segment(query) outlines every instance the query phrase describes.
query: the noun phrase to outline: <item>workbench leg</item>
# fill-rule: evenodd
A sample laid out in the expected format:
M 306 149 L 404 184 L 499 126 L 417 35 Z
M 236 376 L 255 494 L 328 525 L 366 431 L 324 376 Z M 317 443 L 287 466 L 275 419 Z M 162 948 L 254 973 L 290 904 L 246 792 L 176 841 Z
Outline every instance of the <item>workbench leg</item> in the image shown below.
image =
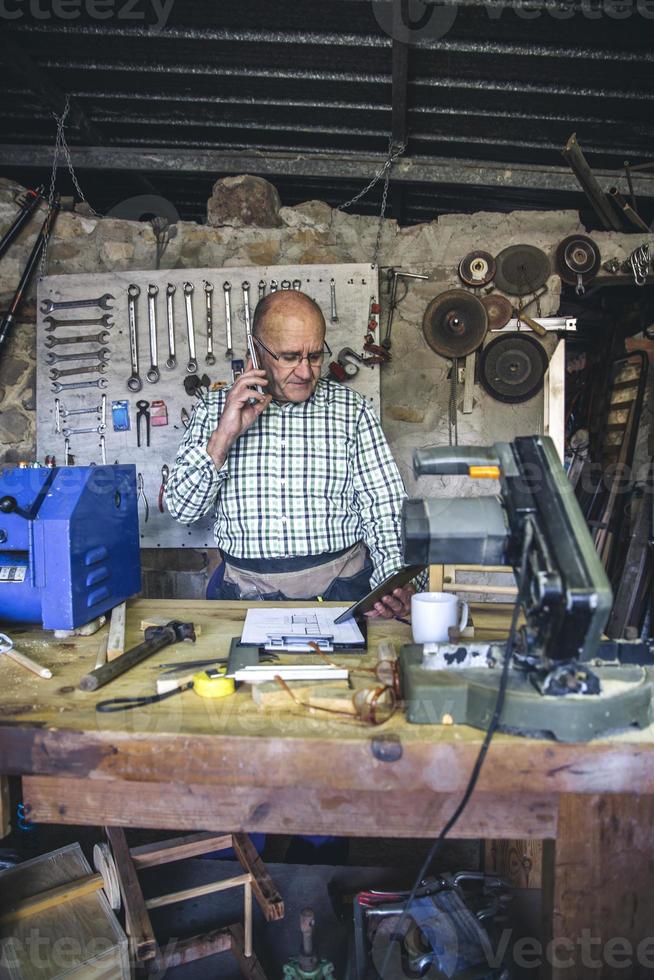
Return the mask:
M 9 790 L 9 781 L 8 776 L 0 775 L 0 839 L 7 837 L 11 831 L 10 797 Z
M 284 902 L 278 890 L 270 876 L 264 863 L 251 841 L 249 835 L 235 832 L 232 836 L 233 847 L 239 862 L 245 871 L 250 873 L 253 877 L 252 886 L 254 895 L 267 921 L 274 921 L 284 918 Z
M 137 964 L 153 959 L 160 953 L 134 864 L 131 858 L 124 830 L 119 827 L 104 827 L 111 848 L 117 872 L 125 912 L 126 928 L 129 938 L 133 958 Z
M 652 912 L 654 889 L 654 797 L 630 795 L 570 795 L 560 797 L 557 840 L 545 844 L 543 875 L 543 903 L 545 922 L 543 949 L 545 967 L 542 975 L 553 980 L 636 980 L 654 976 L 654 924 Z
M 526 840 L 486 840 L 484 851 L 484 872 L 495 874 L 506 880 L 512 888 L 527 889 L 541 889 L 542 882 L 543 841 L 538 839 Z
M 241 923 L 237 923 L 228 927 L 231 939 L 231 950 L 238 963 L 242 976 L 248 980 L 267 980 L 267 977 L 255 953 L 246 956 L 244 950 L 244 930 Z

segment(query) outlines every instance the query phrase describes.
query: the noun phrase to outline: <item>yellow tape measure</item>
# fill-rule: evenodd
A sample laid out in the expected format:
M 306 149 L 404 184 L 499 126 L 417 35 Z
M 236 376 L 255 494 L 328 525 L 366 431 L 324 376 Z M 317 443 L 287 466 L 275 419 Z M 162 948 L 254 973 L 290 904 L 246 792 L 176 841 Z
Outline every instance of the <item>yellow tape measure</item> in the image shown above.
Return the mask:
M 201 697 L 210 698 L 221 698 L 235 693 L 235 680 L 231 677 L 226 677 L 226 667 L 219 667 L 215 668 L 209 668 L 193 675 L 193 691 Z

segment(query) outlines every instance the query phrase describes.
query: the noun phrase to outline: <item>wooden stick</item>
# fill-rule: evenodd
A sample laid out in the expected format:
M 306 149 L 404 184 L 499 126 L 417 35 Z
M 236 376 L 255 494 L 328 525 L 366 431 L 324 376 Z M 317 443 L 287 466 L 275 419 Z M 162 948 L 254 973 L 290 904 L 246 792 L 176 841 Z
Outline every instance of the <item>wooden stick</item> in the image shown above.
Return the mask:
M 101 874 L 93 874 L 69 882 L 21 900 L 10 906 L 9 910 L 0 915 L 0 925 L 11 923 L 45 910 L 98 891 L 104 887 L 104 880 Z
M 4 655 L 8 657 L 21 666 L 29 670 L 42 678 L 49 679 L 53 676 L 52 671 L 48 668 L 42 666 L 24 654 L 14 648 L 4 651 Z
M 107 660 L 110 662 L 125 652 L 125 627 L 126 603 L 124 602 L 116 606 L 112 611 L 107 650 Z
M 244 884 L 244 955 L 248 958 L 252 956 L 252 888 L 251 881 Z
M 252 877 L 249 873 L 227 879 L 209 883 L 184 890 L 155 897 L 145 901 L 146 908 L 149 910 L 166 906 L 178 902 L 226 890 L 247 884 L 251 884 Z
M 107 655 L 109 635 L 108 632 L 101 637 L 95 663 L 95 668 L 98 668 L 107 662 Z

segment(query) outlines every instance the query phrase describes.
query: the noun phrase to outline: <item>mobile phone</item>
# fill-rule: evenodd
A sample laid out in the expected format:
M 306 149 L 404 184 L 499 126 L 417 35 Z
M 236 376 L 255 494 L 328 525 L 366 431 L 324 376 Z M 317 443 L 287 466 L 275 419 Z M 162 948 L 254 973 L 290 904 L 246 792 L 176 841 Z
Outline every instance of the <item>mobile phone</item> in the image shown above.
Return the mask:
M 259 366 L 256 349 L 251 333 L 248 333 L 246 337 L 248 351 L 252 364 L 253 369 L 258 370 Z M 259 393 L 263 394 L 263 388 L 259 385 L 253 386 Z M 250 399 L 250 404 L 256 404 L 258 400 L 254 399 Z

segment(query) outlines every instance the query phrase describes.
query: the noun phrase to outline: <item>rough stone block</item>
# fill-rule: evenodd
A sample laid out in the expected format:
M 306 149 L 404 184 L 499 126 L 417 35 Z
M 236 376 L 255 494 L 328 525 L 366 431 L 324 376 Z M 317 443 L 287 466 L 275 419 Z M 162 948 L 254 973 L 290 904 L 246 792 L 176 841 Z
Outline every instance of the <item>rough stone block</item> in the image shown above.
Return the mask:
M 276 187 L 261 177 L 249 175 L 241 175 L 236 177 L 221 178 L 215 183 L 207 207 L 207 216 L 208 224 L 215 227 L 225 225 L 239 227 L 255 225 L 259 227 L 278 227 L 283 223 L 279 214 L 281 203 Z

